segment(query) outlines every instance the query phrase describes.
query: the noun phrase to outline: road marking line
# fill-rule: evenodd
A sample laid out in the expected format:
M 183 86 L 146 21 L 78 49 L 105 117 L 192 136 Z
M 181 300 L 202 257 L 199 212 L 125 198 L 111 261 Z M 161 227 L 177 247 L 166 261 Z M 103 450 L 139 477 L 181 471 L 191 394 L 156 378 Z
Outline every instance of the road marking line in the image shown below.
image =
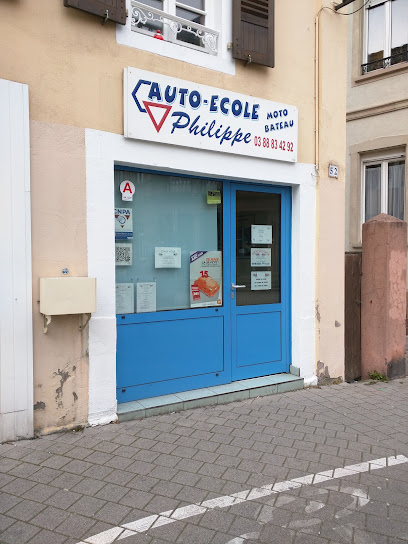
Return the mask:
M 193 504 L 146 517 L 105 531 L 88 538 L 77 544 L 111 544 L 115 542 L 137 534 L 146 532 L 151 529 L 203 514 L 212 509 L 229 507 L 234 505 L 306 486 L 337 479 L 356 474 L 393 466 L 408 462 L 408 458 L 402 455 L 387 457 L 382 458 L 308 475 L 290 480 L 275 483 L 204 501 L 198 504 Z

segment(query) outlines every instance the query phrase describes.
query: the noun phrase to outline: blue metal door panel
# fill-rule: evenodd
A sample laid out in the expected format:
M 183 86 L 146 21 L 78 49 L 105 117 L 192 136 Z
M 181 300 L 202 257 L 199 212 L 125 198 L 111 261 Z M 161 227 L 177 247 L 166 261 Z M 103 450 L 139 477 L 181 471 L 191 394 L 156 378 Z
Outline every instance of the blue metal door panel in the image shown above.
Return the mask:
M 146 386 L 153 383 L 166 382 L 168 387 L 162 387 L 160 391 L 174 392 L 175 381 L 182 379 L 188 379 L 189 388 L 202 387 L 201 380 L 201 375 L 222 373 L 224 369 L 223 346 L 223 316 L 218 316 L 204 318 L 169 320 L 133 323 L 118 327 L 117 349 L 117 361 L 121 361 L 117 366 L 117 386 L 121 397 L 125 396 L 126 400 L 130 400 L 128 391 L 121 391 L 130 387 L 132 400 L 146 397 Z
M 237 315 L 236 323 L 237 329 L 237 356 L 236 367 L 249 367 L 253 365 L 262 365 L 282 360 L 282 340 L 281 317 L 280 312 L 263 312 L 249 314 Z

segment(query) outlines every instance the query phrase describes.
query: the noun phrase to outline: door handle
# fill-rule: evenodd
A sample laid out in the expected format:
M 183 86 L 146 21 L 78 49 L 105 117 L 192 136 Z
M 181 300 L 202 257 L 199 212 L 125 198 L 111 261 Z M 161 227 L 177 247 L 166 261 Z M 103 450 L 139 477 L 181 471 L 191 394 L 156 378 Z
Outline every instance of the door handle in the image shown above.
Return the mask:
M 237 285 L 232 283 L 231 285 L 232 289 L 243 288 L 247 287 L 245 286 L 247 285 Z

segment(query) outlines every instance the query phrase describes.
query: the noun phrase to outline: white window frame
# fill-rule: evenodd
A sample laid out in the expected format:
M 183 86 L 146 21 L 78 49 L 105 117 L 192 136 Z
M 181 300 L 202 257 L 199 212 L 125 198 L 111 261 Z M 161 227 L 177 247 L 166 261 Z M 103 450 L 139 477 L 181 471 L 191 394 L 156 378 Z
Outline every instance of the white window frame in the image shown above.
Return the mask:
M 368 60 L 368 42 L 369 36 L 368 27 L 369 29 L 368 22 L 369 12 L 370 8 L 373 8 L 382 4 L 386 5 L 385 6 L 385 20 L 384 24 L 385 28 L 384 51 L 384 58 L 387 58 L 391 56 L 391 41 L 392 33 L 391 35 L 392 21 L 392 0 L 369 0 L 367 4 L 364 9 L 364 29 L 363 52 L 363 65 L 367 64 Z M 391 66 L 391 64 L 384 66 L 384 68 Z
M 361 186 L 361 208 L 360 212 L 361 222 L 361 226 L 365 221 L 365 197 L 366 175 L 366 166 L 381 165 L 381 180 L 380 213 L 388 213 L 388 164 L 394 161 L 403 160 L 406 164 L 406 156 L 403 149 L 399 149 L 392 153 L 388 152 L 380 153 L 373 153 L 365 155 L 361 163 L 361 177 L 362 181 Z M 404 196 L 403 208 L 404 210 L 404 221 L 406 216 L 406 197 Z M 407 181 L 405 178 L 405 196 L 407 188 L 406 185 Z
M 169 41 L 154 39 L 151 32 L 141 30 L 133 31 L 131 23 L 132 15 L 132 0 L 125 0 L 129 15 L 125 25 L 116 25 L 116 37 L 118 43 L 130 47 L 213 70 L 227 74 L 235 75 L 235 61 L 232 57 L 231 47 L 227 44 L 232 43 L 232 10 L 233 0 L 205 0 L 206 27 L 219 34 L 217 44 L 217 54 L 208 54 L 203 47 L 196 46 L 176 39 Z M 182 0 L 164 0 L 173 2 L 174 8 L 176 4 L 183 4 Z M 195 10 L 188 6 L 189 11 Z

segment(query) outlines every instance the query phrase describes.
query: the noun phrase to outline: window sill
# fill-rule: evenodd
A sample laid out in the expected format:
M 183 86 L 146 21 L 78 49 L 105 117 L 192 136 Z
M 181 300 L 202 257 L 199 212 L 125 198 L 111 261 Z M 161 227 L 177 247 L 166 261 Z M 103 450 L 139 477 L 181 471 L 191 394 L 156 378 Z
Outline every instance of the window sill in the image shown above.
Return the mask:
M 408 72 L 408 62 L 402 62 L 390 67 L 378 69 L 363 75 L 354 78 L 354 86 L 363 84 L 370 83 L 374 81 L 397 75 L 401 73 Z

